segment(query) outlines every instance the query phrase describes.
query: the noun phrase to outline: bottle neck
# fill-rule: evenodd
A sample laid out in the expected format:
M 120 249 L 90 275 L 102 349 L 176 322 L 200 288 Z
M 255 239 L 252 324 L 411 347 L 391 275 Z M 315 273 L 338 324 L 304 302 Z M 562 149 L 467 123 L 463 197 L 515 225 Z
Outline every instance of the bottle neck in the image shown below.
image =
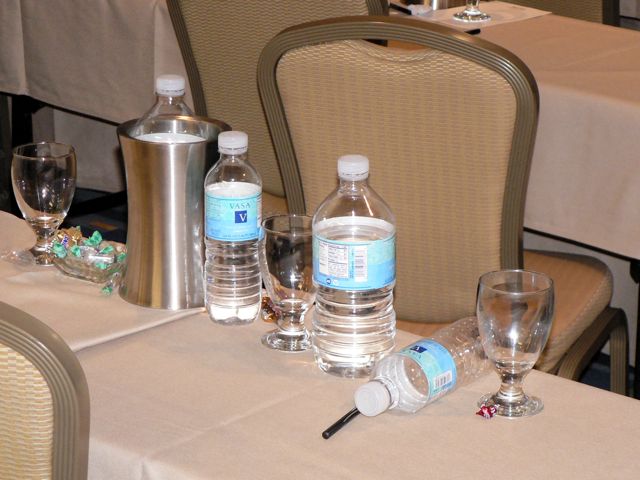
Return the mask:
M 167 105 L 178 105 L 184 102 L 184 95 L 179 95 L 173 96 L 161 94 L 156 94 L 156 103 Z
M 248 151 L 245 151 L 241 153 L 234 153 L 220 152 L 220 160 L 231 161 L 231 162 L 236 161 L 238 162 L 242 161 L 246 161 L 248 157 L 247 152 Z
M 347 179 L 340 177 L 339 180 L 339 190 L 346 193 L 349 192 L 356 193 L 361 192 L 368 189 L 368 177 L 364 179 L 360 180 L 355 180 Z

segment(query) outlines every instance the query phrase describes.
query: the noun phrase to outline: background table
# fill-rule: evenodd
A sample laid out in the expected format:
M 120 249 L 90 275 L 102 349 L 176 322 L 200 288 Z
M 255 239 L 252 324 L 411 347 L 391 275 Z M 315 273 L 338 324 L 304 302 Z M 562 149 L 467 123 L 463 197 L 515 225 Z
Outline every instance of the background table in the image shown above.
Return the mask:
M 57 108 L 42 110 L 36 118 L 36 135 L 75 145 L 78 155 L 78 183 L 81 187 L 114 192 L 124 188 L 124 178 L 115 129 L 115 125 L 142 115 L 154 102 L 154 80 L 158 74 L 173 73 L 187 75 L 168 12 L 166 0 L 3 0 L 0 4 L 0 18 L 3 26 L 0 32 L 0 84 L 0 92 L 29 96 Z M 192 106 L 190 90 L 187 85 L 186 102 Z

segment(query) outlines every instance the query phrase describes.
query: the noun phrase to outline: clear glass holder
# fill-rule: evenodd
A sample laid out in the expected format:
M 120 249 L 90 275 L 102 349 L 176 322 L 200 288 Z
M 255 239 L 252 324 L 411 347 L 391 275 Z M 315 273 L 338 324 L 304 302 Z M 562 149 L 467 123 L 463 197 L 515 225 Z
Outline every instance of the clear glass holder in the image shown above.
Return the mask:
M 483 12 L 479 9 L 479 0 L 467 0 L 465 9 L 453 15 L 454 19 L 465 22 L 481 22 L 486 21 L 491 19 L 490 15 Z

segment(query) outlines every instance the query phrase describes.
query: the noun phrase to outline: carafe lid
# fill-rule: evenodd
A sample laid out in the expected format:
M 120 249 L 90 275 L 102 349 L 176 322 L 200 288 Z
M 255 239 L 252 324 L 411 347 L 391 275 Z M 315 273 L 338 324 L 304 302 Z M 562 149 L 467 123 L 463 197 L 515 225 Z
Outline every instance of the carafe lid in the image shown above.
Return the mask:
M 246 152 L 248 148 L 248 137 L 247 133 L 240 131 L 227 131 L 221 133 L 218 137 L 218 149 L 220 153 L 231 154 L 240 154 Z
M 173 74 L 164 74 L 166 75 L 161 75 L 156 78 L 155 88 L 157 95 L 174 96 L 181 96 L 185 94 L 185 80 L 182 76 Z
M 338 160 L 338 174 L 341 179 L 349 181 L 358 181 L 368 178 L 369 172 L 369 160 L 366 156 L 357 154 L 342 155 Z

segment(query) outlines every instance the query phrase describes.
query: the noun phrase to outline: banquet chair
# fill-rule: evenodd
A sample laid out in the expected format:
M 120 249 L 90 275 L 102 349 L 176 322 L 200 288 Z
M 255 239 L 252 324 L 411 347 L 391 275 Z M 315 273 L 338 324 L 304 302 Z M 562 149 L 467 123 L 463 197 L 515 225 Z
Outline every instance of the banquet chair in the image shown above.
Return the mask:
M 573 18 L 616 26 L 620 26 L 620 17 L 619 0 L 505 0 L 506 2 L 547 11 L 559 15 Z
M 474 314 L 477 280 L 482 273 L 498 269 L 521 268 L 543 271 L 555 280 L 556 312 L 550 338 L 536 368 L 576 379 L 594 354 L 612 335 L 612 390 L 626 393 L 627 336 L 625 312 L 609 307 L 612 290 L 612 276 L 606 265 L 591 257 L 522 251 L 522 239 L 525 196 L 536 130 L 539 98 L 536 84 L 528 68 L 515 55 L 491 43 L 445 27 L 409 18 L 389 17 L 351 17 L 305 24 L 287 29 L 274 38 L 263 50 L 258 67 L 258 86 L 277 155 L 290 212 L 311 214 L 336 185 L 336 158 L 347 153 L 365 154 L 370 160 L 372 186 L 389 203 L 397 218 L 397 281 L 394 295 L 399 327 L 426 337 L 452 320 Z M 377 39 L 389 44 L 387 48 L 363 39 Z M 399 48 L 409 42 L 422 48 Z
M 0 301 L 0 479 L 25 479 L 79 480 L 87 478 L 89 430 L 89 393 L 84 373 L 75 355 L 57 334 L 37 319 Z
M 259 54 L 266 42 L 282 29 L 303 22 L 345 15 L 386 14 L 387 0 L 327 0 L 308 2 L 297 0 L 247 0 L 240 2 L 221 0 L 168 0 L 167 4 L 184 60 L 192 93 L 195 113 L 220 119 L 231 125 L 234 129 L 246 131 L 249 136 L 249 158 L 261 175 L 263 183 L 263 213 L 286 211 L 286 202 L 277 163 L 257 91 L 255 72 Z

